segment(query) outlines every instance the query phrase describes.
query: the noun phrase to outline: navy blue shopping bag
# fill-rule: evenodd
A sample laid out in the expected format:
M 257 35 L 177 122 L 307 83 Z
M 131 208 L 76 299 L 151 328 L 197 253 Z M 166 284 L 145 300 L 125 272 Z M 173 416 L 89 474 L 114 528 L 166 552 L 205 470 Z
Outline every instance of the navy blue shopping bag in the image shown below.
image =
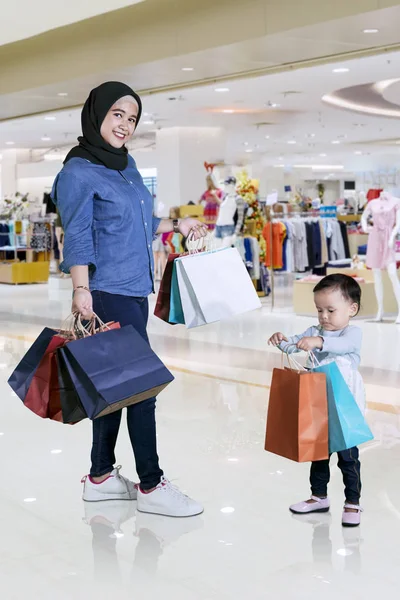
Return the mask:
M 75 424 L 88 417 L 84 409 L 71 378 L 62 352 L 58 351 L 56 354 L 58 373 L 59 394 L 62 414 L 62 422 L 68 424 Z
M 104 332 L 98 335 L 85 338 L 71 342 L 58 351 L 63 357 L 72 382 L 88 417 L 92 419 L 100 417 L 135 403 L 157 396 L 175 378 L 153 351 L 147 341 L 142 338 L 132 325 L 128 326 Z
M 36 371 L 53 337 L 59 332 L 49 328 L 45 328 L 24 356 L 8 380 L 8 383 L 20 399 L 24 401 Z

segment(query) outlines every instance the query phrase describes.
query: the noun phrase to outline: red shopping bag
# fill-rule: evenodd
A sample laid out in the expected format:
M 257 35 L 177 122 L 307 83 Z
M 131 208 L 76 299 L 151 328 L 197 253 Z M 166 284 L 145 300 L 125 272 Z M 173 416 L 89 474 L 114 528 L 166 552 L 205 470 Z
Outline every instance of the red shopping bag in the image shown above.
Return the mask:
M 169 323 L 170 306 L 171 290 L 171 283 L 173 271 L 173 267 L 175 259 L 181 255 L 171 253 L 168 257 L 167 264 L 161 281 L 160 288 L 154 313 L 157 317 L 166 322 Z
M 65 345 L 69 339 L 65 336 L 59 335 L 54 335 L 49 344 L 29 387 L 24 403 L 30 410 L 42 418 L 47 418 L 62 422 L 62 415 L 58 382 L 58 370 L 55 353 L 57 349 Z

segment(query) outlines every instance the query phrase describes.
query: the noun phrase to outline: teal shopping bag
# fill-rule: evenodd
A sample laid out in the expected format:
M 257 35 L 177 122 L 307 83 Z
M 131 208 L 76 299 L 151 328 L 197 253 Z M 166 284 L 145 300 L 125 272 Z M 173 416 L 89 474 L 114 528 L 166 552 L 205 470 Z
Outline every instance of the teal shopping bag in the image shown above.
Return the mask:
M 313 368 L 313 371 L 326 374 L 328 405 L 329 433 L 329 450 L 330 454 L 352 448 L 373 439 L 373 435 L 345 380 L 342 375 L 336 362 L 331 363 Z
M 185 324 L 185 320 L 182 306 L 177 274 L 176 261 L 174 261 L 172 273 L 171 283 L 170 302 L 169 323 L 174 324 Z

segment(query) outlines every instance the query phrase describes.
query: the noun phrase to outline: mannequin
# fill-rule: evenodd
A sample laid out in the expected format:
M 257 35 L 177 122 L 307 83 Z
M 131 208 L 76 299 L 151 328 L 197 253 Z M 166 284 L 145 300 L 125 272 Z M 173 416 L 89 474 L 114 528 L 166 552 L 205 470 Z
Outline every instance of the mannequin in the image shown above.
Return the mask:
M 220 206 L 223 196 L 222 190 L 218 188 L 212 173 L 209 173 L 206 178 L 207 185 L 207 189 L 200 199 L 200 204 L 205 204 L 204 215 L 204 219 L 210 231 L 213 231 L 215 228 Z
M 373 269 L 376 295 L 378 306 L 378 312 L 375 320 L 378 322 L 382 321 L 384 312 L 383 303 L 384 295 L 383 291 L 382 270 L 386 269 L 391 280 L 399 311 L 396 324 L 400 324 L 400 282 L 397 275 L 396 260 L 396 256 L 394 248 L 396 237 L 400 232 L 400 201 L 384 191 L 380 195 L 379 199 L 370 201 L 363 213 L 361 222 L 364 232 L 369 234 L 366 263 L 368 267 Z M 373 220 L 373 226 L 367 223 L 370 216 Z
M 223 200 L 220 205 L 219 215 L 216 224 L 216 238 L 222 241 L 222 247 L 230 247 L 235 243 L 236 237 L 241 231 L 243 225 L 244 215 L 244 200 L 236 193 L 236 177 L 230 176 L 225 181 L 225 195 Z

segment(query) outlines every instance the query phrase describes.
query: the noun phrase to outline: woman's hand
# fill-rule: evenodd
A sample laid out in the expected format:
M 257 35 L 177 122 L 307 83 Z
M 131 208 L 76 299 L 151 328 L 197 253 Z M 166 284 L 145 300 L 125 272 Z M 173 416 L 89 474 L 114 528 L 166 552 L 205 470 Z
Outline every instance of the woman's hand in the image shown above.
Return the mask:
M 268 344 L 271 345 L 275 346 L 279 346 L 283 341 L 288 342 L 288 339 L 284 336 L 285 335 L 279 332 L 278 332 L 274 334 L 273 334 L 269 340 L 268 339 Z
M 72 313 L 74 314 L 78 313 L 85 320 L 90 320 L 93 315 L 93 301 L 92 296 L 90 292 L 84 289 L 77 289 L 74 293 L 72 305 Z
M 194 240 L 206 237 L 208 233 L 207 225 L 197 219 L 191 218 L 187 218 L 179 220 L 179 230 L 182 235 L 187 238 L 191 232 Z
M 308 352 L 312 351 L 316 349 L 322 350 L 323 346 L 323 338 L 321 337 L 303 337 L 297 344 L 297 348 L 304 351 Z

